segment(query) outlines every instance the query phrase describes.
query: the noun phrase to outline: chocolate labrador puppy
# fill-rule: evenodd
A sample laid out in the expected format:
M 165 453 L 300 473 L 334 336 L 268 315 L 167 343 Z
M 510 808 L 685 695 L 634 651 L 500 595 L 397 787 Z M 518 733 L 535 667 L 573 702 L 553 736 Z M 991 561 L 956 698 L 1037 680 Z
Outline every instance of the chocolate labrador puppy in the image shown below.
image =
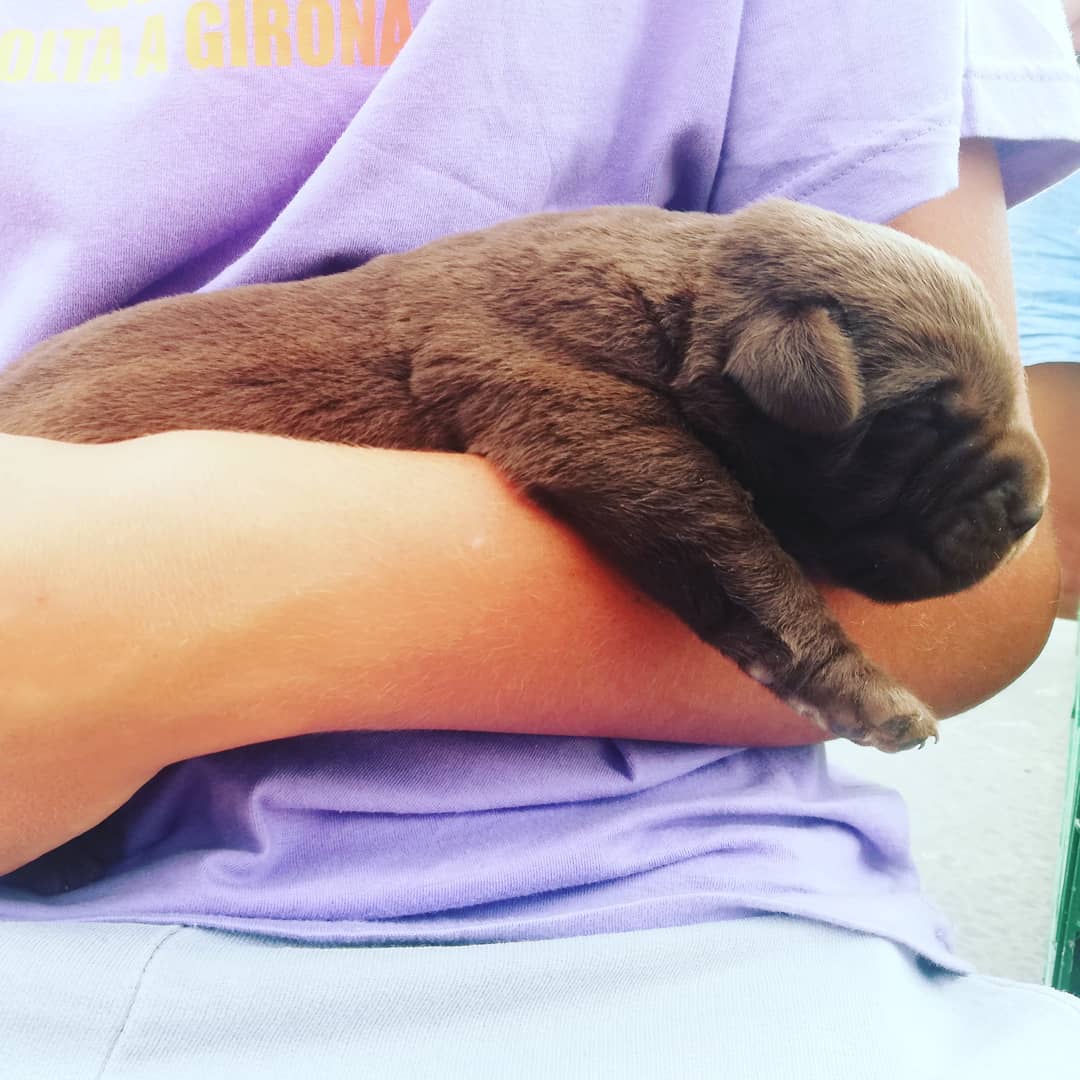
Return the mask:
M 579 531 L 612 565 L 785 701 L 837 734 L 890 751 L 922 744 L 937 731 L 929 709 L 864 657 L 832 618 L 811 579 L 824 579 L 889 603 L 963 590 L 993 571 L 1040 518 L 1048 486 L 1045 456 L 1018 413 L 1019 379 L 988 297 L 972 273 L 953 259 L 891 230 L 775 199 L 724 217 L 627 206 L 538 215 L 449 238 L 330 276 L 157 300 L 99 318 L 33 348 L 0 377 L 0 431 L 98 443 L 183 427 L 233 429 L 372 446 L 475 453 L 487 457 L 513 485 Z

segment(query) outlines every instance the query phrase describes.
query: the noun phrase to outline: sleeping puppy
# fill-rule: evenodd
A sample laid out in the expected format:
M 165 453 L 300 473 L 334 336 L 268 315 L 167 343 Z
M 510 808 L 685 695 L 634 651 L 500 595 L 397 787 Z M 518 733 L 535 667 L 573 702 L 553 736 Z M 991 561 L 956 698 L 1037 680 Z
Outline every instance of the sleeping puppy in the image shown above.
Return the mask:
M 520 490 L 579 531 L 603 557 L 776 695 L 836 734 L 890 751 L 922 744 L 937 731 L 930 710 L 865 658 L 832 618 L 810 578 L 824 579 L 884 602 L 916 600 L 964 589 L 991 573 L 1038 521 L 1047 495 L 1044 454 L 1019 415 L 1019 377 L 987 295 L 972 273 L 955 260 L 891 230 L 783 201 L 766 201 L 726 217 L 626 206 L 537 215 L 446 239 L 330 276 L 153 301 L 102 317 L 35 347 L 0 376 L 0 431 L 99 443 L 171 429 L 221 428 L 382 447 L 483 454 Z

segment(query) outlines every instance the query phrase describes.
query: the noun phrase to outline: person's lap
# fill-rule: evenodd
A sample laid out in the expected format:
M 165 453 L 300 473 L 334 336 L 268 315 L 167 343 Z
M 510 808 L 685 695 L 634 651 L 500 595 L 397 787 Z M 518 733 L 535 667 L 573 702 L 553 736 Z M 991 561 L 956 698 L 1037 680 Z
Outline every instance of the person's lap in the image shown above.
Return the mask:
M 940 972 L 887 941 L 794 919 L 762 917 L 678 928 L 547 941 L 468 946 L 380 947 L 317 946 L 193 928 L 75 923 L 0 923 L 0 1042 L 6 1074 L 25 1080 L 148 1080 L 297 1077 L 507 1077 L 768 1077 L 772 1080 L 881 1080 L 1048 1075 L 1080 1059 L 1080 1001 L 1045 988 Z

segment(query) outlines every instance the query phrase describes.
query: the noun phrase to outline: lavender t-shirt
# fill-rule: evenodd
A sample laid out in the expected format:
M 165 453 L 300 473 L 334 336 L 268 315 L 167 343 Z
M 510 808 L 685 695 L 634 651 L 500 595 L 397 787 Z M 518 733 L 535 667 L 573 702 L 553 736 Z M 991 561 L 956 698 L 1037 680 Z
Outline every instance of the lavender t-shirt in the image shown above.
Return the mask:
M 173 0 L 0 3 L 0 363 L 53 333 L 116 307 L 167 294 L 302 277 L 528 212 L 624 201 L 722 213 L 773 192 L 881 222 L 955 186 L 961 136 L 997 138 L 1010 202 L 1026 198 L 1080 164 L 1080 86 L 1057 0 L 914 0 L 898 6 L 829 0 L 717 0 L 520 3 L 509 0 L 273 0 L 202 3 Z M 785 912 L 888 937 L 948 966 L 954 964 L 940 918 L 920 895 L 899 796 L 829 771 L 821 749 L 756 750 L 595 739 L 420 732 L 324 735 L 281 741 L 178 764 L 163 772 L 99 830 L 0 885 L 0 918 L 167 921 L 337 942 L 470 942 L 560 936 Z M 89 854 L 106 866 L 104 877 L 84 873 Z

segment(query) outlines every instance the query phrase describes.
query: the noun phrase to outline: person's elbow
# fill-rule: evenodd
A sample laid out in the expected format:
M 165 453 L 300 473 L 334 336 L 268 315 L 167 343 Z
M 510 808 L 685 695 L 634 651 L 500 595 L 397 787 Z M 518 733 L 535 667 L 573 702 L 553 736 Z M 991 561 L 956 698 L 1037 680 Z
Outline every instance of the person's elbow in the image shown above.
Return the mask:
M 970 594 L 952 598 L 959 634 L 953 657 L 943 653 L 929 698 L 943 718 L 966 711 L 996 695 L 1021 676 L 1040 654 L 1050 634 L 1058 610 L 1061 576 L 1051 520 L 1040 525 L 1027 548 Z

